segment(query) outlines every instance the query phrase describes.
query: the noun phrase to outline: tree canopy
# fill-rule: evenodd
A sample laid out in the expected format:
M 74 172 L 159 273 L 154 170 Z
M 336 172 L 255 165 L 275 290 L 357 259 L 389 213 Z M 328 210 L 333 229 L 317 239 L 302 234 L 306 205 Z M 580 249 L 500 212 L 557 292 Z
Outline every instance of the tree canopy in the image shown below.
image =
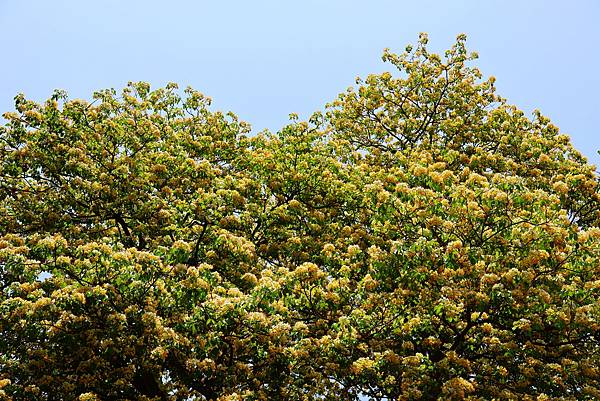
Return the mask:
M 71 100 L 60 90 L 42 105 L 19 95 L 0 132 L 0 399 L 9 400 L 390 400 L 590 400 L 600 398 L 600 197 L 597 172 L 548 119 L 536 111 L 531 119 L 495 93 L 494 78 L 483 79 L 461 37 L 443 56 L 429 52 L 424 34 L 402 54 L 383 53 L 396 72 L 367 76 L 305 122 L 294 116 L 279 132 L 250 135 L 250 127 L 234 115 L 210 111 L 210 99 L 189 88 L 181 93 L 174 84 L 152 91 L 147 83 L 130 83 L 119 95 L 114 89 L 96 92 L 93 101 Z

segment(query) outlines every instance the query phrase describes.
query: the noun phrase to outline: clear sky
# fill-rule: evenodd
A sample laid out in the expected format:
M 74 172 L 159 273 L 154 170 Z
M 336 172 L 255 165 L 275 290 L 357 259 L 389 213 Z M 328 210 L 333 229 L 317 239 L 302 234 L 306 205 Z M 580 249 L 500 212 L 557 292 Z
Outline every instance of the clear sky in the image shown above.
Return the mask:
M 495 75 L 499 94 L 529 113 L 537 107 L 574 140 L 575 145 L 594 163 L 600 165 L 600 83 L 600 0 L 466 0 L 356 1 L 312 0 L 297 1 L 105 0 L 101 1 L 63 0 L 0 0 L 0 108 L 1 112 L 13 110 L 13 96 L 21 91 L 34 100 L 43 101 L 57 88 L 66 89 L 72 97 L 90 99 L 93 91 L 108 87 L 121 88 L 129 81 L 149 81 L 154 87 L 173 81 L 184 87 L 189 85 L 212 97 L 216 109 L 231 110 L 250 123 L 256 132 L 266 127 L 274 131 L 286 123 L 289 113 L 297 112 L 302 118 L 321 108 L 354 82 L 355 77 L 391 69 L 379 59 L 385 46 L 400 52 L 406 44 L 416 42 L 419 32 L 429 32 L 431 48 L 440 52 L 450 46 L 458 33 L 467 32 L 469 48 L 481 54 L 477 64 L 485 75 Z

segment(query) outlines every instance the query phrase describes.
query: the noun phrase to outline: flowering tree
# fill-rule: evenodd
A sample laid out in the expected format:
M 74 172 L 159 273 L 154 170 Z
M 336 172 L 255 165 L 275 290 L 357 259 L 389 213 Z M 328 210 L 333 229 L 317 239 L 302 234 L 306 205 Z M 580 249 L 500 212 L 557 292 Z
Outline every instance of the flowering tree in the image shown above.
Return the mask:
M 152 92 L 146 83 L 131 83 L 119 96 L 111 90 L 95 93 L 93 103 L 70 99 L 58 91 L 44 105 L 16 97 L 16 113 L 5 113 L 6 123 L 0 130 L 0 399 L 11 400 L 359 400 L 591 400 L 600 398 L 600 198 L 597 173 L 548 119 L 536 112 L 532 120 L 494 93 L 494 78 L 483 81 L 465 48 L 462 35 L 444 57 L 427 52 L 425 36 L 401 55 L 386 52 L 384 56 L 399 72 L 369 76 L 304 123 L 293 116 L 290 124 L 275 134 L 248 135 L 249 127 L 232 115 L 209 111 L 210 100 L 190 88 L 180 97 L 174 84 Z

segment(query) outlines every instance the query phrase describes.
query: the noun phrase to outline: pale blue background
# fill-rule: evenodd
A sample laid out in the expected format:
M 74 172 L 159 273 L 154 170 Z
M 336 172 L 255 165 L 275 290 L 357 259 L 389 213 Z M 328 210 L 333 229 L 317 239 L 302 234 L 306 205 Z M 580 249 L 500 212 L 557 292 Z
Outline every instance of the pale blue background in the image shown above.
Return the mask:
M 589 0 L 521 1 L 416 1 L 281 1 L 127 1 L 0 0 L 0 111 L 13 110 L 12 99 L 19 91 L 36 100 L 44 100 L 57 88 L 66 89 L 72 97 L 90 98 L 94 90 L 109 87 L 121 88 L 130 80 L 145 80 L 156 86 L 173 80 L 183 87 L 190 85 L 214 98 L 215 108 L 233 111 L 259 131 L 264 128 L 275 130 L 285 123 L 290 112 L 297 112 L 304 117 L 317 110 L 354 82 L 356 76 L 390 69 L 379 60 L 384 47 L 400 51 L 409 43 L 414 43 L 420 31 L 429 32 L 431 47 L 439 51 L 448 47 L 460 31 L 469 34 L 469 48 L 480 53 L 478 64 L 485 75 L 496 75 L 499 93 L 527 111 L 538 108 L 566 133 L 571 135 L 577 147 L 595 163 L 600 165 L 600 158 L 596 153 L 600 146 L 600 1 Z

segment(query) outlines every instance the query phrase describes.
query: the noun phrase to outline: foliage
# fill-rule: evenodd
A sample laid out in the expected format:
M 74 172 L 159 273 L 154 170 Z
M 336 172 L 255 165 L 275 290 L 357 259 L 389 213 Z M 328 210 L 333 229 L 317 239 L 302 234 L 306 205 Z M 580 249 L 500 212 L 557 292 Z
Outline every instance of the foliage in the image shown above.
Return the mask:
M 70 99 L 58 91 L 44 105 L 17 96 L 15 113 L 5 113 L 6 123 L 0 130 L 0 398 L 19 400 L 313 400 L 362 399 L 389 400 L 583 400 L 600 398 L 600 259 L 600 199 L 597 173 L 548 119 L 536 111 L 533 120 L 495 94 L 493 78 L 483 81 L 465 48 L 463 35 L 443 57 L 427 52 L 425 36 L 400 56 L 386 51 L 383 57 L 399 71 L 366 77 L 305 123 L 295 118 L 276 134 L 249 135 L 249 126 L 230 114 L 209 111 L 210 99 L 189 88 L 181 98 L 175 85 L 152 91 L 146 83 L 131 83 L 119 97 L 112 89 L 96 93 L 93 103 Z

